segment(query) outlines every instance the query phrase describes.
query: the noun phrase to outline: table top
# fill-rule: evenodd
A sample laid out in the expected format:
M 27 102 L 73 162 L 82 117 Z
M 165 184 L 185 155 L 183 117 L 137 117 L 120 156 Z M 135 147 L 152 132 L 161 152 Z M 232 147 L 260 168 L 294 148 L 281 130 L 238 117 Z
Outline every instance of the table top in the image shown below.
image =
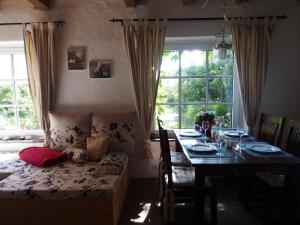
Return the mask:
M 254 167 L 258 170 L 264 170 L 264 168 L 269 170 L 272 166 L 276 168 L 285 168 L 293 166 L 300 166 L 300 158 L 284 152 L 285 153 L 276 155 L 273 154 L 252 154 L 250 151 L 244 150 L 225 149 L 224 147 L 218 149 L 217 152 L 220 152 L 222 156 L 219 155 L 206 157 L 206 155 L 201 153 L 195 154 L 190 150 L 188 146 L 203 143 L 203 138 L 199 137 L 184 137 L 180 135 L 183 132 L 192 131 L 196 131 L 192 129 L 178 129 L 174 130 L 176 137 L 176 139 L 180 145 L 184 153 L 190 162 L 192 166 L 197 167 L 209 168 L 213 170 L 215 169 L 219 170 L 221 166 L 222 167 L 232 167 L 236 168 L 237 167 L 245 169 Z

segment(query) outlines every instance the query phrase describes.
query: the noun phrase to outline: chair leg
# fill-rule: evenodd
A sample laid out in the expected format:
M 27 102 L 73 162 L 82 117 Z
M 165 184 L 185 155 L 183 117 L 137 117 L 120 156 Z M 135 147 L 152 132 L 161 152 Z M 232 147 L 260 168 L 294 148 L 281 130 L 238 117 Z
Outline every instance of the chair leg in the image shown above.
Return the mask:
M 213 190 L 211 194 L 210 192 L 210 207 L 211 223 L 213 225 L 217 225 L 217 195 L 216 190 Z
M 271 217 L 272 213 L 271 215 L 272 209 L 272 191 L 270 189 L 266 188 L 265 193 L 265 206 L 264 215 L 265 213 L 264 218 L 264 225 L 269 225 L 271 221 L 272 218 Z

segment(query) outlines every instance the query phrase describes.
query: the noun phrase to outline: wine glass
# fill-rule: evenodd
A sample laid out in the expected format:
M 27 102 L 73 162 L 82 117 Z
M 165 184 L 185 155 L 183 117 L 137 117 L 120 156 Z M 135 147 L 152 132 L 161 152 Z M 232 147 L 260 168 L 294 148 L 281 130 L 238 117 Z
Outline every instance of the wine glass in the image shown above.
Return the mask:
M 239 135 L 239 141 L 238 146 L 239 144 L 239 149 L 241 150 L 243 146 L 242 141 L 242 139 L 243 135 L 247 132 L 242 128 L 238 128 L 237 132 Z
M 207 139 L 207 131 L 209 127 L 210 123 L 209 125 L 209 121 L 203 121 L 202 123 L 202 127 L 204 131 L 204 133 Z

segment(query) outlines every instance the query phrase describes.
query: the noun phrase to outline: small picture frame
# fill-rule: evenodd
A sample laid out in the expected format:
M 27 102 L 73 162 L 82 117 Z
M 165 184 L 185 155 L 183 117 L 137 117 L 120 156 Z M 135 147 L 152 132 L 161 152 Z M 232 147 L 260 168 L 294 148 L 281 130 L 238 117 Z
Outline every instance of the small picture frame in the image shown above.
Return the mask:
M 90 78 L 111 78 L 111 65 L 112 61 L 110 60 L 100 60 L 94 59 L 89 62 L 89 68 Z
M 68 48 L 68 69 L 71 70 L 84 70 L 86 66 L 86 48 L 82 46 L 73 46 Z

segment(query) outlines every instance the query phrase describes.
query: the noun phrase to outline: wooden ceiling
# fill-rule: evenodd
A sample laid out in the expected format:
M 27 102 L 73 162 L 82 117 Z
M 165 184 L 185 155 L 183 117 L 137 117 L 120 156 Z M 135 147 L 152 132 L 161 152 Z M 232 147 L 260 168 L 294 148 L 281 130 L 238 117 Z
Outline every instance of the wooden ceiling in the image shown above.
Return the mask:
M 206 4 L 209 0 L 181 0 L 183 6 L 195 4 L 200 2 L 203 6 L 204 8 Z M 138 6 L 142 1 L 143 3 L 143 0 L 124 0 L 126 7 L 134 7 Z M 247 2 L 250 0 L 234 0 L 232 1 L 236 4 L 242 4 Z
M 33 5 L 34 9 L 46 10 L 49 9 L 49 4 L 50 0 L 27 0 Z

